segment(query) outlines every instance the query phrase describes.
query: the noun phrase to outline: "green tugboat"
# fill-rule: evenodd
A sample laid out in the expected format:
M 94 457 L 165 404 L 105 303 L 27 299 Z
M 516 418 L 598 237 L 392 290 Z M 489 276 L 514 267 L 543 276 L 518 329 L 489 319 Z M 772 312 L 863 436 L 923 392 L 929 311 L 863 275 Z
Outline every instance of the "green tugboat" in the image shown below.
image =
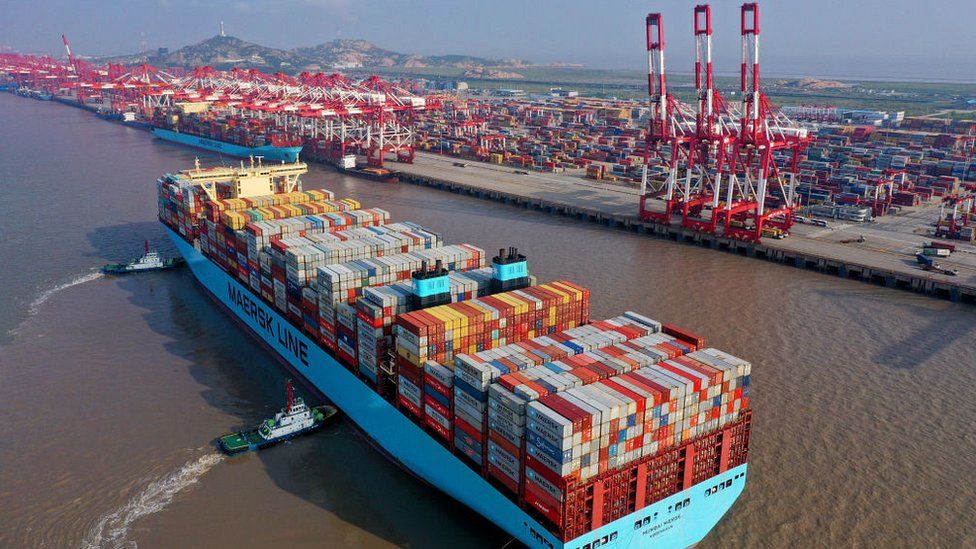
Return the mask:
M 162 270 L 173 268 L 183 265 L 185 261 L 183 258 L 176 258 L 162 259 L 157 252 L 150 250 L 148 240 L 145 243 L 145 252 L 142 257 L 127 264 L 110 264 L 106 265 L 101 269 L 103 273 L 113 275 L 121 275 L 139 272 Z
M 256 429 L 224 435 L 217 440 L 222 451 L 229 455 L 258 450 L 318 429 L 338 412 L 335 407 L 325 405 L 312 408 L 307 407 L 301 397 L 294 397 L 292 384 L 289 379 L 286 386 L 286 406 L 271 419 L 264 420 Z

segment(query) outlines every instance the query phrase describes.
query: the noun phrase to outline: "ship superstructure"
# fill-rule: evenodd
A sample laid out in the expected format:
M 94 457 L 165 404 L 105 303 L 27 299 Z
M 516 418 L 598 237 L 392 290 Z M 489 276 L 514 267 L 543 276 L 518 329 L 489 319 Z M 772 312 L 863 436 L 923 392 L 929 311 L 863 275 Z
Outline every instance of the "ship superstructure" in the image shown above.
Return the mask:
M 307 407 L 301 397 L 291 397 L 291 389 L 289 385 L 289 401 L 285 408 L 278 412 L 274 417 L 263 422 L 258 430 L 259 435 L 266 440 L 274 440 L 300 432 L 314 425 L 314 420 L 311 409 Z

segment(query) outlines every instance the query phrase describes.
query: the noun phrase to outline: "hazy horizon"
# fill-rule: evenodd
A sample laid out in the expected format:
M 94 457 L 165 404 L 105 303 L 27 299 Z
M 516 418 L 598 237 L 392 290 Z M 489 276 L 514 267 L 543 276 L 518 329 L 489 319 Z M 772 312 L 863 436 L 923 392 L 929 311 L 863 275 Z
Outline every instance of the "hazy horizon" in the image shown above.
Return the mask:
M 503 0 L 487 5 L 441 1 L 401 2 L 390 0 L 220 0 L 202 5 L 186 0 L 138 0 L 123 4 L 106 0 L 76 3 L 59 0 L 9 3 L 0 25 L 0 43 L 22 52 L 64 55 L 60 34 L 66 33 L 76 56 L 121 55 L 165 46 L 173 50 L 215 36 L 222 20 L 228 35 L 278 49 L 311 46 L 339 38 L 364 39 L 384 49 L 423 55 L 457 54 L 491 58 L 520 58 L 537 64 L 572 63 L 595 69 L 645 70 L 643 18 L 650 10 L 664 15 L 669 70 L 676 73 L 690 72 L 693 56 L 692 9 L 696 2 L 677 1 L 651 2 L 622 1 L 597 9 L 590 2 L 545 0 L 526 4 Z M 905 0 L 850 2 L 761 1 L 761 58 L 764 73 L 771 76 L 809 76 L 837 78 L 976 81 L 976 35 L 970 26 L 976 18 L 976 1 L 944 0 L 933 7 Z M 714 64 L 717 73 L 732 74 L 739 68 L 739 2 L 713 4 Z

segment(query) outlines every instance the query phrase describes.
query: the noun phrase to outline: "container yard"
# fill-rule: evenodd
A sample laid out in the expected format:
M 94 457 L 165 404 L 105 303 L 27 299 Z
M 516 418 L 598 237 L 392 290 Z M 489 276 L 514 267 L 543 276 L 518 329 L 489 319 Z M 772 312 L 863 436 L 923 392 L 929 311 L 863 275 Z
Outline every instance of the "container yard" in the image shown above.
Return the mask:
M 388 213 L 324 191 L 302 191 L 300 177 L 307 169 L 302 163 L 264 165 L 259 161 L 238 169 L 197 167 L 158 179 L 159 216 L 199 282 L 313 388 L 337 404 L 364 433 L 409 470 L 484 516 L 530 547 L 578 547 L 613 541 L 629 545 L 689 546 L 701 540 L 735 501 L 745 482 L 751 412 L 749 405 L 750 362 L 707 346 L 703 337 L 632 311 L 603 321 L 590 319 L 591 291 L 568 280 L 539 283 L 529 272 L 527 258 L 513 247 L 492 256 L 473 244 L 447 244 L 439 235 L 413 222 L 394 222 Z M 664 519 L 681 528 L 657 528 Z
M 220 72 L 208 67 L 169 72 L 149 67 L 85 67 L 11 54 L 3 54 L 2 72 L 11 90 L 48 94 L 65 103 L 119 115 L 124 123 L 146 123 L 162 139 L 239 156 L 292 162 L 300 155 L 376 181 L 404 181 L 457 189 L 672 238 L 686 240 L 955 299 L 969 300 L 974 285 L 971 256 L 976 216 L 976 121 L 820 106 L 779 109 L 765 97 L 758 73 L 759 9 L 754 3 L 741 7 L 742 63 L 751 69 L 742 75 L 739 90 L 716 89 L 711 65 L 711 8 L 699 5 L 693 12 L 697 61 L 692 101 L 685 103 L 666 84 L 663 20 L 655 13 L 646 18 L 649 101 L 593 99 L 564 94 L 486 98 L 416 93 L 416 86 L 386 82 L 374 76 L 356 81 L 337 75 L 303 73 L 296 77 L 247 71 Z M 927 236 L 960 241 L 961 251 L 943 272 L 924 271 L 910 260 Z M 263 208 L 236 216 L 236 224 L 291 215 Z M 397 160 L 395 172 L 382 167 L 388 160 Z M 724 99 L 732 90 L 739 100 Z M 850 243 L 862 234 L 873 237 Z M 441 163 L 436 156 L 457 159 Z
M 404 181 L 444 187 L 668 237 L 955 299 L 968 300 L 974 286 L 972 258 L 976 204 L 976 121 L 824 106 L 780 109 L 765 97 L 758 73 L 759 9 L 754 3 L 741 7 L 742 63 L 749 68 L 736 91 L 715 88 L 711 65 L 711 9 L 701 5 L 694 10 L 693 40 L 698 54 L 692 100 L 686 103 L 669 89 L 664 68 L 664 25 L 658 13 L 645 19 L 649 75 L 648 101 L 595 99 L 560 93 L 532 96 L 519 94 L 490 98 L 418 93 L 415 86 L 370 77 L 357 81 L 335 74 L 266 75 L 255 70 L 222 72 L 206 67 L 167 72 L 153 67 L 88 66 L 69 56 L 69 65 L 50 59 L 0 53 L 6 89 L 34 98 L 39 94 L 114 117 L 126 124 L 151 126 L 159 138 L 246 158 L 291 162 L 300 157 L 333 165 L 344 172 L 382 182 Z M 942 272 L 926 271 L 911 261 L 926 236 L 959 241 L 961 248 Z M 291 214 L 262 208 L 235 216 L 238 224 Z M 395 159 L 395 171 L 382 167 Z M 734 91 L 738 101 L 724 98 Z
M 451 161 L 440 156 L 419 153 L 413 165 L 402 167 L 402 181 L 455 192 L 628 231 L 637 232 L 850 278 L 958 301 L 972 302 L 976 293 L 976 247 L 963 243 L 959 245 L 962 253 L 953 255 L 950 265 L 958 270 L 958 276 L 946 276 L 921 270 L 915 264 L 914 255 L 936 230 L 931 221 L 939 216 L 940 206 L 931 205 L 894 215 L 885 216 L 870 224 L 838 223 L 828 227 L 800 222 L 792 228 L 790 237 L 785 239 L 765 239 L 757 243 L 705 234 L 678 226 L 666 226 L 644 222 L 633 213 L 632 205 L 639 196 L 637 189 L 623 189 L 616 185 L 593 182 L 563 174 L 517 174 L 515 169 L 471 161 L 463 168 L 453 166 Z M 862 235 L 866 237 L 862 243 L 848 242 Z

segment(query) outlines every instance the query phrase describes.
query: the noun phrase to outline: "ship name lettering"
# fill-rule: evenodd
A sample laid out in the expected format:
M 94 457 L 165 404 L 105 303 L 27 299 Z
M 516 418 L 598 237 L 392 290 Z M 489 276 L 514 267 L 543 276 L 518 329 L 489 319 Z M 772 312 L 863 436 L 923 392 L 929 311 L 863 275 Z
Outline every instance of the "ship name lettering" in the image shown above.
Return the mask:
M 265 310 L 252 300 L 245 293 L 238 290 L 228 281 L 228 293 L 231 302 L 237 305 L 240 310 L 254 321 L 271 336 L 275 335 L 272 327 L 273 319 Z
M 289 329 L 282 330 L 280 325 L 278 325 L 277 337 L 280 344 L 286 348 L 305 366 L 309 366 L 307 357 L 308 349 L 307 344 L 297 336 Z

